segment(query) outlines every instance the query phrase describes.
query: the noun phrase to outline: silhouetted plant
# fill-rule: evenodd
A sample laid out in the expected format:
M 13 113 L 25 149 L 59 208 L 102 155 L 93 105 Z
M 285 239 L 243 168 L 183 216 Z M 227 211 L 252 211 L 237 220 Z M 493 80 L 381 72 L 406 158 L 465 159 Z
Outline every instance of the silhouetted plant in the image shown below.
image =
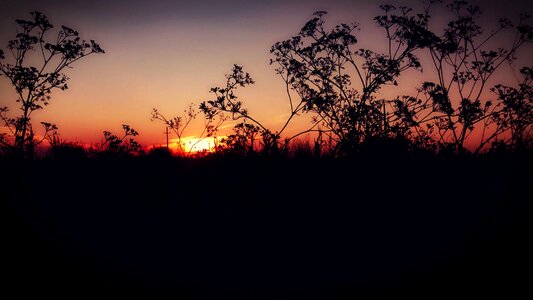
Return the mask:
M 436 140 L 436 147 L 442 150 L 448 149 L 456 153 L 466 152 L 465 142 L 476 128 L 481 132 L 481 138 L 473 152 L 479 153 L 486 145 L 501 137 L 505 137 L 505 143 L 514 144 L 530 139 L 531 117 L 531 79 L 528 74 L 530 68 L 523 68 L 521 72 L 525 77 L 523 82 L 516 88 L 498 85 L 491 89 L 499 97 L 494 101 L 486 100 L 486 91 L 495 73 L 505 63 L 511 63 L 516 60 L 516 53 L 524 44 L 533 40 L 533 28 L 525 23 L 529 17 L 524 15 L 520 17 L 518 25 L 514 25 L 509 20 L 501 19 L 497 28 L 485 35 L 479 23 L 480 8 L 465 1 L 453 1 L 447 5 L 454 17 L 443 30 L 443 34 L 437 36 L 426 46 L 432 60 L 432 67 L 436 72 L 436 82 L 425 82 L 420 88 L 417 97 L 404 97 L 395 101 L 396 113 L 408 131 L 418 142 L 426 143 L 430 137 Z M 500 47 L 494 50 L 485 48 L 503 32 L 514 33 L 514 38 L 509 47 Z M 425 13 L 429 16 L 429 8 Z
M 164 147 L 154 147 L 149 150 L 147 154 L 147 157 L 154 159 L 168 159 L 172 157 L 173 157 L 172 153 L 168 148 Z
M 180 153 L 184 153 L 184 145 L 182 141 L 183 134 L 189 125 L 196 117 L 198 113 L 194 109 L 194 104 L 190 103 L 187 108 L 184 112 L 184 116 L 177 116 L 169 119 L 162 115 L 155 107 L 152 111 L 151 121 L 158 120 L 164 123 L 168 129 L 172 130 L 176 134 L 178 141 L 178 147 L 177 151 Z
M 323 18 L 327 12 L 319 11 L 292 38 L 274 44 L 270 50 L 273 57 L 270 62 L 284 81 L 290 107 L 290 116 L 279 131 L 272 131 L 250 114 L 235 93 L 237 88 L 254 84 L 253 78 L 238 65 L 234 65 L 231 73 L 226 75 L 226 86 L 210 89 L 216 98 L 201 103 L 200 108 L 208 120 L 227 113 L 233 120 L 244 120 L 234 128 L 235 133 L 227 138 L 221 148 L 233 147 L 236 152 L 252 153 L 258 150 L 268 153 L 275 153 L 287 148 L 291 140 L 307 132 L 318 132 L 313 151 L 319 155 L 323 142 L 327 140 L 337 156 L 383 146 L 402 151 L 418 151 L 464 153 L 466 141 L 475 129 L 480 130 L 481 138 L 474 152 L 479 153 L 486 145 L 499 140 L 513 148 L 531 146 L 531 67 L 522 68 L 523 81 L 516 87 L 497 85 L 491 89 L 498 97 L 495 101 L 483 100 L 494 73 L 505 63 L 515 61 L 517 52 L 523 45 L 533 40 L 533 28 L 526 24 L 528 16 L 522 15 L 517 26 L 504 19 L 500 19 L 498 28 L 484 36 L 478 20 L 481 13 L 478 6 L 457 0 L 446 5 L 452 13 L 452 19 L 439 35 L 430 29 L 432 6 L 443 1 L 430 1 L 419 14 L 404 6 L 381 5 L 383 13 L 373 19 L 384 30 L 385 54 L 355 47 L 358 42 L 355 32 L 360 29 L 357 23 L 339 25 L 327 30 Z M 403 72 L 409 69 L 423 70 L 417 55 L 427 50 L 437 81 L 423 83 L 415 96 L 399 96 L 392 100 L 379 98 L 378 93 L 386 85 L 396 86 Z M 293 118 L 302 113 L 312 113 L 313 126 L 282 141 L 281 135 Z M 515 37 L 510 46 L 491 50 L 485 48 L 497 35 L 514 30 Z M 262 148 L 256 148 L 254 143 L 258 133 L 262 139 Z M 294 92 L 300 100 L 295 101 Z
M 122 125 L 124 132 L 123 136 L 118 136 L 108 131 L 104 131 L 104 140 L 97 149 L 97 153 L 101 153 L 105 155 L 124 156 L 129 156 L 141 153 L 142 148 L 140 144 L 136 141 L 135 141 L 133 137 L 137 136 L 138 132 L 129 126 L 130 125 Z
M 524 79 L 517 88 L 497 85 L 492 89 L 498 96 L 497 101 L 483 101 L 490 80 L 503 63 L 515 61 L 517 52 L 525 43 L 533 41 L 533 28 L 525 23 L 529 16 L 522 15 L 517 26 L 501 18 L 498 28 L 487 35 L 482 34 L 481 26 L 477 22 L 480 12 L 479 7 L 463 1 L 453 1 L 447 6 L 453 12 L 453 20 L 449 22 L 440 35 L 430 30 L 431 8 L 437 1 L 431 1 L 421 13 L 414 13 L 411 8 L 381 5 L 384 14 L 374 18 L 378 26 L 385 30 L 387 50 L 383 55 L 367 49 L 356 49 L 357 39 L 354 32 L 358 30 L 358 24 L 339 24 L 329 31 L 325 29 L 323 17 L 326 13 L 322 11 L 315 13 L 314 18 L 307 22 L 297 35 L 288 40 L 273 44 L 271 51 L 274 57 L 271 62 L 284 80 L 290 97 L 289 88 L 297 93 L 301 100 L 295 110 L 314 113 L 314 122 L 323 124 L 328 130 L 323 132 L 334 139 L 339 154 L 357 151 L 366 143 L 378 144 L 383 140 L 383 146 L 389 147 L 393 144 L 408 149 L 423 149 L 431 151 L 450 149 L 457 154 L 465 151 L 465 142 L 477 126 L 482 133 L 476 154 L 488 143 L 500 137 L 506 137 L 504 143 L 516 145 L 531 145 L 531 90 L 530 67 L 521 69 Z M 391 100 L 377 98 L 376 94 L 384 85 L 397 85 L 402 72 L 408 69 L 423 69 L 416 55 L 426 48 L 429 52 L 436 74 L 437 82 L 424 82 L 416 96 L 404 96 Z M 498 35 L 513 29 L 516 36 L 509 47 L 490 51 L 483 48 Z
M 309 129 L 305 130 L 283 139 L 281 137 L 291 121 L 296 116 L 302 111 L 302 103 L 295 105 L 292 100 L 289 90 L 288 95 L 290 106 L 290 114 L 284 124 L 279 131 L 272 131 L 255 118 L 249 114 L 248 110 L 243 107 L 243 103 L 239 100 L 235 93 L 237 87 L 244 87 L 255 83 L 250 74 L 244 71 L 242 66 L 238 65 L 234 65 L 231 73 L 226 75 L 226 87 L 214 87 L 209 91 L 215 95 L 216 99 L 205 101 L 200 104 L 200 109 L 204 112 L 206 119 L 210 120 L 216 117 L 224 116 L 228 113 L 232 120 L 242 120 L 245 122 L 237 124 L 235 130 L 237 134 L 226 140 L 225 144 L 220 146 L 228 148 L 231 145 L 240 147 L 243 142 L 236 142 L 235 139 L 242 141 L 242 137 L 238 132 L 245 128 L 253 128 L 254 134 L 251 143 L 252 147 L 245 147 L 250 152 L 258 151 L 264 154 L 271 155 L 278 155 L 287 151 L 290 141 L 298 136 L 308 132 L 314 131 L 317 124 L 312 125 Z M 260 147 L 255 148 L 253 144 L 258 133 L 260 137 Z
M 385 111 L 386 101 L 375 99 L 375 93 L 385 84 L 397 84 L 396 79 L 402 72 L 410 68 L 420 68 L 420 64 L 413 52 L 434 42 L 437 37 L 426 28 L 429 17 L 426 13 L 411 16 L 411 9 L 401 8 L 402 16 L 388 15 L 395 8 L 391 6 L 381 6 L 387 15 L 376 17 L 377 24 L 386 30 L 389 49 L 388 54 L 379 54 L 367 49 L 354 49 L 357 39 L 352 33 L 359 28 L 357 24 L 342 24 L 327 32 L 322 17 L 327 13 L 322 11 L 314 13 L 314 18 L 307 22 L 297 35 L 288 40 L 274 44 L 271 51 L 274 57 L 270 62 L 277 65 L 277 72 L 284 80 L 290 107 L 290 115 L 283 127 L 278 132 L 272 132 L 249 114 L 234 92 L 238 86 L 242 87 L 255 83 L 251 77 L 241 66 L 235 65 L 231 74 L 226 75 L 227 80 L 226 87 L 217 87 L 210 89 L 216 96 L 216 100 L 203 102 L 200 107 L 208 118 L 224 112 L 230 114 L 234 120 L 245 119 L 257 125 L 263 138 L 264 150 L 279 150 L 281 135 L 293 118 L 301 113 L 310 112 L 314 113 L 314 123 L 310 128 L 285 139 L 282 148 L 286 148 L 291 140 L 304 133 L 315 131 L 328 136 L 339 152 L 350 152 L 357 148 L 365 139 L 380 137 L 384 138 L 397 135 L 398 131 L 391 130 L 389 115 Z M 315 145 L 315 152 L 320 152 L 321 141 L 316 140 Z M 291 90 L 296 92 L 300 100 L 295 102 Z M 327 129 L 316 129 L 321 123 Z
M 44 128 L 45 126 L 46 133 L 44 136 L 44 140 L 48 141 L 49 147 L 48 152 L 48 157 L 55 159 L 80 159 L 87 158 L 87 152 L 82 143 L 69 142 L 61 138 L 58 132 L 56 127 L 52 124 L 47 123 L 43 123 Z
M 231 146 L 237 152 L 254 152 L 254 145 L 255 135 L 260 134 L 269 143 L 277 143 L 277 138 L 272 136 L 271 131 L 254 118 L 248 114 L 247 109 L 243 108 L 242 103 L 235 94 L 237 87 L 244 87 L 255 83 L 250 74 L 244 71 L 242 66 L 234 65 L 231 74 L 226 75 L 226 87 L 214 87 L 209 91 L 214 94 L 216 99 L 202 102 L 199 107 L 204 114 L 206 119 L 210 121 L 217 117 L 221 117 L 225 119 L 225 113 L 229 114 L 232 120 L 239 120 L 244 119 L 252 122 L 253 124 L 238 123 L 234 128 L 235 134 L 231 135 L 224 139 L 217 149 L 227 149 Z M 277 148 L 277 145 L 272 147 Z
M 15 39 L 9 41 L 7 48 L 11 54 L 11 62 L 6 62 L 6 57 L 4 51 L 0 50 L 0 75 L 7 77 L 14 88 L 18 97 L 16 101 L 20 104 L 20 108 L 22 112 L 20 116 L 13 118 L 7 117 L 8 107 L 1 107 L 0 114 L 5 126 L 9 129 L 11 136 L 0 135 L 0 144 L 5 151 L 15 153 L 20 156 L 32 156 L 36 142 L 34 140 L 35 135 L 31 122 L 31 116 L 34 111 L 42 109 L 50 103 L 52 90 L 57 89 L 66 90 L 68 78 L 63 72 L 66 68 L 70 68 L 75 61 L 94 53 L 105 53 L 95 40 L 86 41 L 81 39 L 77 31 L 63 25 L 55 38 L 48 39 L 48 35 L 53 27 L 45 15 L 38 11 L 30 12 L 32 18 L 28 20 L 16 19 L 20 29 Z M 47 132 L 53 124 L 43 122 Z M 50 124 L 47 128 L 45 124 Z
M 185 154 L 185 145 L 182 139 L 186 130 L 193 120 L 197 118 L 198 112 L 194 108 L 194 104 L 190 103 L 182 116 L 177 116 L 169 119 L 162 114 L 155 107 L 152 111 L 151 121 L 158 120 L 164 123 L 166 127 L 176 134 L 178 141 L 178 154 Z M 223 115 L 219 114 L 217 118 L 212 117 L 204 118 L 204 124 L 203 129 L 196 141 L 189 147 L 188 155 L 199 142 L 207 138 L 213 138 L 215 142 L 216 140 L 217 131 L 226 119 Z
M 18 156 L 22 155 L 17 147 L 15 149 L 13 142 L 10 142 L 10 137 L 14 137 L 17 132 L 14 126 L 18 126 L 19 128 L 22 126 L 20 118 L 13 119 L 7 116 L 8 111 L 7 107 L 0 107 L 0 118 L 4 122 L 5 128 L 10 132 L 11 136 L 4 132 L 0 134 L 0 153 L 13 156 Z M 30 157 L 33 156 L 37 146 L 46 140 L 50 140 L 53 136 L 57 135 L 58 127 L 54 124 L 46 122 L 40 122 L 45 132 L 43 134 L 40 138 L 36 138 L 31 123 L 26 124 L 27 129 L 27 133 L 24 146 Z
M 341 24 L 328 31 L 325 27 L 323 18 L 326 12 L 322 11 L 316 12 L 313 18 L 306 23 L 297 35 L 287 40 L 273 44 L 271 51 L 273 58 L 270 63 L 277 65 L 276 71 L 281 75 L 287 87 L 295 91 L 301 100 L 295 111 L 315 113 L 314 122 L 322 124 L 328 129 L 325 133 L 334 139 L 339 152 L 351 152 L 356 150 L 365 139 L 380 137 L 384 138 L 393 133 L 389 125 L 389 116 L 385 110 L 385 101 L 376 98 L 376 93 L 385 85 L 397 85 L 397 78 L 404 71 L 411 68 L 420 69 L 421 65 L 413 51 L 427 46 L 432 43 L 436 36 L 427 29 L 429 17 L 426 13 L 413 15 L 410 9 L 402 7 L 399 15 L 392 15 L 391 11 L 396 10 L 393 6 L 383 5 L 385 15 L 376 17 L 377 24 L 385 30 L 389 51 L 385 54 L 377 53 L 368 49 L 354 48 L 358 41 L 355 33 L 359 28 L 358 24 Z
M 51 158 L 65 160 L 65 159 L 69 160 L 84 159 L 88 157 L 88 153 L 82 144 L 78 143 L 65 141 L 57 137 L 54 142 L 50 144 L 50 148 L 49 151 Z
M 481 143 L 475 152 L 477 152 L 483 148 L 485 144 L 494 140 L 498 140 L 512 148 L 530 149 L 533 145 L 533 84 L 533 68 L 524 67 L 520 71 L 524 77 L 518 88 L 506 86 L 499 84 L 491 89 L 498 97 L 501 102 L 497 104 L 502 106 L 500 110 L 492 114 L 490 118 L 485 119 L 484 129 Z M 494 129 L 492 133 L 489 137 L 485 138 L 485 128 L 494 123 Z M 507 136 L 500 138 L 505 132 L 510 132 Z
M 239 123 L 233 127 L 234 134 L 229 135 L 221 140 L 216 150 L 220 152 L 229 152 L 235 154 L 239 154 L 244 156 L 249 155 L 256 153 L 258 147 L 256 145 L 257 136 L 261 133 L 261 128 L 255 125 L 251 124 L 243 123 Z
M 293 139 L 290 144 L 289 151 L 289 156 L 295 158 L 303 158 L 320 157 L 320 153 L 319 152 L 317 156 L 317 150 L 307 141 L 300 139 Z

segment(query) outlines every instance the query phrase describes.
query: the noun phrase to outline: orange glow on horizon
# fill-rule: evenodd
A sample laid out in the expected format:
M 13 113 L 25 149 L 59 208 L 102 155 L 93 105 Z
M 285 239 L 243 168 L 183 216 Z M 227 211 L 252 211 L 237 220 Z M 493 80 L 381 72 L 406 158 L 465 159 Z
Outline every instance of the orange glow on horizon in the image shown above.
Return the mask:
M 168 146 L 169 150 L 174 154 L 182 155 L 186 155 L 193 154 L 201 152 L 214 152 L 216 146 L 225 136 L 215 137 L 217 138 L 211 137 L 199 138 L 195 136 L 188 136 L 180 139 L 176 138 L 170 139 Z M 148 151 L 154 148 L 166 148 L 167 144 L 157 144 L 144 147 Z

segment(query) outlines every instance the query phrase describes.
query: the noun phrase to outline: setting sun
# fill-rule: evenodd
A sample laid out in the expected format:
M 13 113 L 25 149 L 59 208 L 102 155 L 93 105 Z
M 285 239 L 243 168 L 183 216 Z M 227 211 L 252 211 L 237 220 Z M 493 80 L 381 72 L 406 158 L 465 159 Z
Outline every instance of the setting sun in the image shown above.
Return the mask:
M 184 147 L 184 150 L 189 153 L 206 151 L 211 152 L 214 150 L 215 144 L 215 139 L 213 138 L 199 138 L 192 136 L 190 137 L 183 138 L 182 143 Z
M 217 143 L 226 136 L 214 138 L 212 137 L 204 138 L 200 138 L 193 136 L 181 138 L 181 142 L 178 138 L 170 139 L 169 142 L 169 149 L 173 152 L 177 153 L 182 151 L 186 153 L 194 153 L 207 151 L 208 152 L 213 152 Z

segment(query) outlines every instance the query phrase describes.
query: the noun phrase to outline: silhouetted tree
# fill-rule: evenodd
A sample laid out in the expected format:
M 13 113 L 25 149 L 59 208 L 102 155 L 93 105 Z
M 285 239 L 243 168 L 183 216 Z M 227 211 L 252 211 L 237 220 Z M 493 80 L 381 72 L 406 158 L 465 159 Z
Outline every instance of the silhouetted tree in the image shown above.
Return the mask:
M 80 39 L 78 31 L 62 25 L 55 38 L 48 37 L 53 27 L 45 15 L 40 12 L 35 11 L 30 13 L 32 18 L 28 20 L 17 19 L 16 22 L 20 29 L 15 38 L 9 41 L 7 48 L 12 60 L 8 62 L 4 51 L 0 50 L 0 75 L 7 77 L 14 88 L 18 97 L 17 101 L 20 105 L 21 115 L 13 118 L 8 116 L 8 107 L 0 107 L 0 115 L 4 124 L 9 130 L 11 137 L 4 134 L 0 136 L 0 144 L 5 152 L 13 152 L 20 156 L 31 155 L 36 142 L 34 139 L 35 135 L 31 122 L 31 116 L 34 111 L 41 109 L 50 103 L 52 90 L 57 89 L 64 90 L 68 88 L 67 82 L 69 78 L 63 72 L 65 68 L 69 68 L 77 61 L 93 53 L 104 53 L 103 49 L 93 40 L 87 41 Z M 58 130 L 55 125 L 48 123 L 43 123 L 46 136 L 50 130 Z

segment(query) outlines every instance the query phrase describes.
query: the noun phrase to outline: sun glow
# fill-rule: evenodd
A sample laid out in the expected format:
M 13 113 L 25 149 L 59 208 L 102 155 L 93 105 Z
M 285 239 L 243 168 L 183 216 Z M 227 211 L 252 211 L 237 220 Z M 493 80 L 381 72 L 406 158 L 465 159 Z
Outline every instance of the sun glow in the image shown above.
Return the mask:
M 182 138 L 182 143 L 184 150 L 185 151 L 189 153 L 196 152 L 201 152 L 205 151 L 210 152 L 214 151 L 215 146 L 215 142 L 213 138 L 207 138 L 201 139 L 194 137 L 187 137 L 183 139 Z
M 190 154 L 201 152 L 214 152 L 216 146 L 220 141 L 223 137 L 213 137 L 199 138 L 195 136 L 190 136 L 179 139 L 178 138 L 170 139 L 168 146 L 171 151 L 175 153 Z

